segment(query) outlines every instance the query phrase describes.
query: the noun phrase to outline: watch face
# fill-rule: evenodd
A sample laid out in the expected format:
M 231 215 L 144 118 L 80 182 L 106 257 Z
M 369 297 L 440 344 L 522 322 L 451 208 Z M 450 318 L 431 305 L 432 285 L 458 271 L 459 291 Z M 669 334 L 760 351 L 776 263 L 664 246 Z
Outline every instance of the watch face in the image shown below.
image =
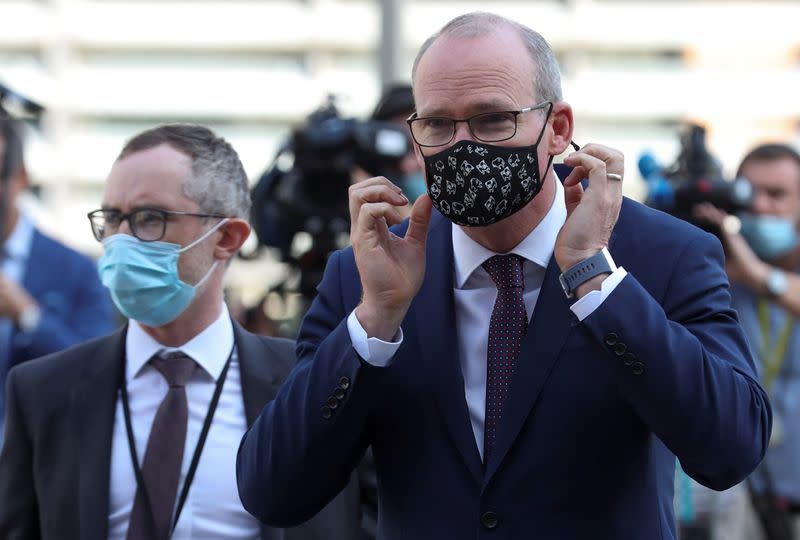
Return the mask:
M 734 235 L 739 233 L 741 229 L 741 220 L 737 216 L 733 215 L 727 215 L 723 220 L 721 226 L 722 230 L 729 234 Z
M 766 283 L 766 287 L 771 296 L 781 296 L 786 291 L 788 284 L 786 276 L 784 272 L 775 268 L 768 275 Z

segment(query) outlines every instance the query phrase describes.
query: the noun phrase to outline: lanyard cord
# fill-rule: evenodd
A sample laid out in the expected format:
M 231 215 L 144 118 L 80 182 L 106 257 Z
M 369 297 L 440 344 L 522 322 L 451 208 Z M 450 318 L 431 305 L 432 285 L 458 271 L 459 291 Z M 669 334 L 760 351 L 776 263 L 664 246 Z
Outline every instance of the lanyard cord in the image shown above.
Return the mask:
M 235 342 L 229 354 L 224 367 L 216 383 L 215 390 L 196 446 L 193 455 L 180 495 L 170 531 L 170 537 L 173 533 L 188 495 L 201 455 L 218 403 L 235 348 Z M 121 396 L 129 449 L 138 489 L 142 492 L 152 521 L 154 519 L 152 507 L 138 460 L 132 425 L 125 374 L 126 359 L 124 356 L 120 380 L 120 386 L 119 391 Z
M 784 363 L 789 341 L 795 321 L 793 316 L 787 317 L 774 345 L 771 343 L 772 339 L 772 333 L 770 329 L 770 321 L 768 303 L 763 297 L 758 300 L 758 311 L 759 323 L 761 334 L 761 342 L 760 354 L 764 367 L 763 385 L 768 394 L 771 394 L 772 386 L 776 377 Z

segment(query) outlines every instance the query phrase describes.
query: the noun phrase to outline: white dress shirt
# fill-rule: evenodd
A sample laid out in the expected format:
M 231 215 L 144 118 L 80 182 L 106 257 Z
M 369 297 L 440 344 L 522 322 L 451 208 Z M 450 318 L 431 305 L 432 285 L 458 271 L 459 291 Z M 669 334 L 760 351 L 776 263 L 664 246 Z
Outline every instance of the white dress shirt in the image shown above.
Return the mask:
M 451 226 L 454 258 L 454 293 L 459 357 L 465 388 L 465 394 L 474 436 L 482 458 L 485 409 L 488 339 L 491 315 L 497 295 L 497 287 L 482 266 L 485 261 L 497 254 L 474 241 L 456 224 Z M 533 313 L 550 259 L 553 253 L 557 236 L 566 219 L 563 184 L 556 178 L 556 191 L 553 203 L 542 221 L 510 252 L 523 257 L 524 290 L 523 297 L 529 322 Z M 402 342 L 402 331 L 391 343 L 369 337 L 352 311 L 348 319 L 348 328 L 354 348 L 365 361 L 377 366 L 387 366 Z M 583 320 L 595 310 L 627 274 L 622 267 L 618 268 L 602 282 L 601 291 L 592 291 L 570 306 L 578 319 Z
M 215 414 L 186 501 L 179 518 L 173 539 L 256 539 L 260 537 L 260 523 L 244 510 L 238 495 L 235 471 L 235 461 L 239 443 L 246 429 L 246 423 L 238 355 L 235 349 Z M 199 364 L 186 386 L 188 405 L 188 426 L 177 499 L 182 489 L 218 379 L 234 346 L 233 328 L 227 309 L 224 305 L 220 317 L 200 334 L 179 348 Z M 145 332 L 137 322 L 131 320 L 126 337 L 126 379 L 134 438 L 140 466 L 143 462 L 151 425 L 156 412 L 168 389 L 165 378 L 147 362 L 157 351 L 177 349 L 162 346 Z M 113 434 L 110 482 L 109 539 L 125 539 L 137 486 L 129 449 L 122 404 L 118 399 Z

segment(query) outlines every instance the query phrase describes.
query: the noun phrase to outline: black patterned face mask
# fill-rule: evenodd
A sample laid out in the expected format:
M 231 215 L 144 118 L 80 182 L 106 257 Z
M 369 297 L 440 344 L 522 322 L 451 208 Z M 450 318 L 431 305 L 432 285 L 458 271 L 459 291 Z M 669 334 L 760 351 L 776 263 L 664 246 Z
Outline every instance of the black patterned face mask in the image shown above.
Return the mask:
M 533 145 L 521 147 L 504 147 L 467 140 L 460 141 L 443 151 L 424 158 L 428 191 L 434 207 L 455 224 L 469 226 L 486 226 L 507 218 L 521 209 L 541 191 L 543 180 L 539 167 L 537 148 L 544 131 L 544 126 L 537 140 Z M 553 158 L 551 155 L 545 173 L 549 168 Z

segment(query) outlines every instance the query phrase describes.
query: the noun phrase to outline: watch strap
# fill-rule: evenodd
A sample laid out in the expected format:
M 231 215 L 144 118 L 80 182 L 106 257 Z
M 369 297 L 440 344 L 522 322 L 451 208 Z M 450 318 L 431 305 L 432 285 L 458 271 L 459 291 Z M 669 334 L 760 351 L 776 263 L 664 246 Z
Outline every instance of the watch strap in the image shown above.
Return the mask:
M 607 248 L 604 247 L 601 251 L 590 257 L 574 265 L 559 275 L 559 281 L 567 298 L 573 298 L 575 294 L 575 290 L 582 284 L 598 275 L 606 273 L 613 273 L 617 268 Z

